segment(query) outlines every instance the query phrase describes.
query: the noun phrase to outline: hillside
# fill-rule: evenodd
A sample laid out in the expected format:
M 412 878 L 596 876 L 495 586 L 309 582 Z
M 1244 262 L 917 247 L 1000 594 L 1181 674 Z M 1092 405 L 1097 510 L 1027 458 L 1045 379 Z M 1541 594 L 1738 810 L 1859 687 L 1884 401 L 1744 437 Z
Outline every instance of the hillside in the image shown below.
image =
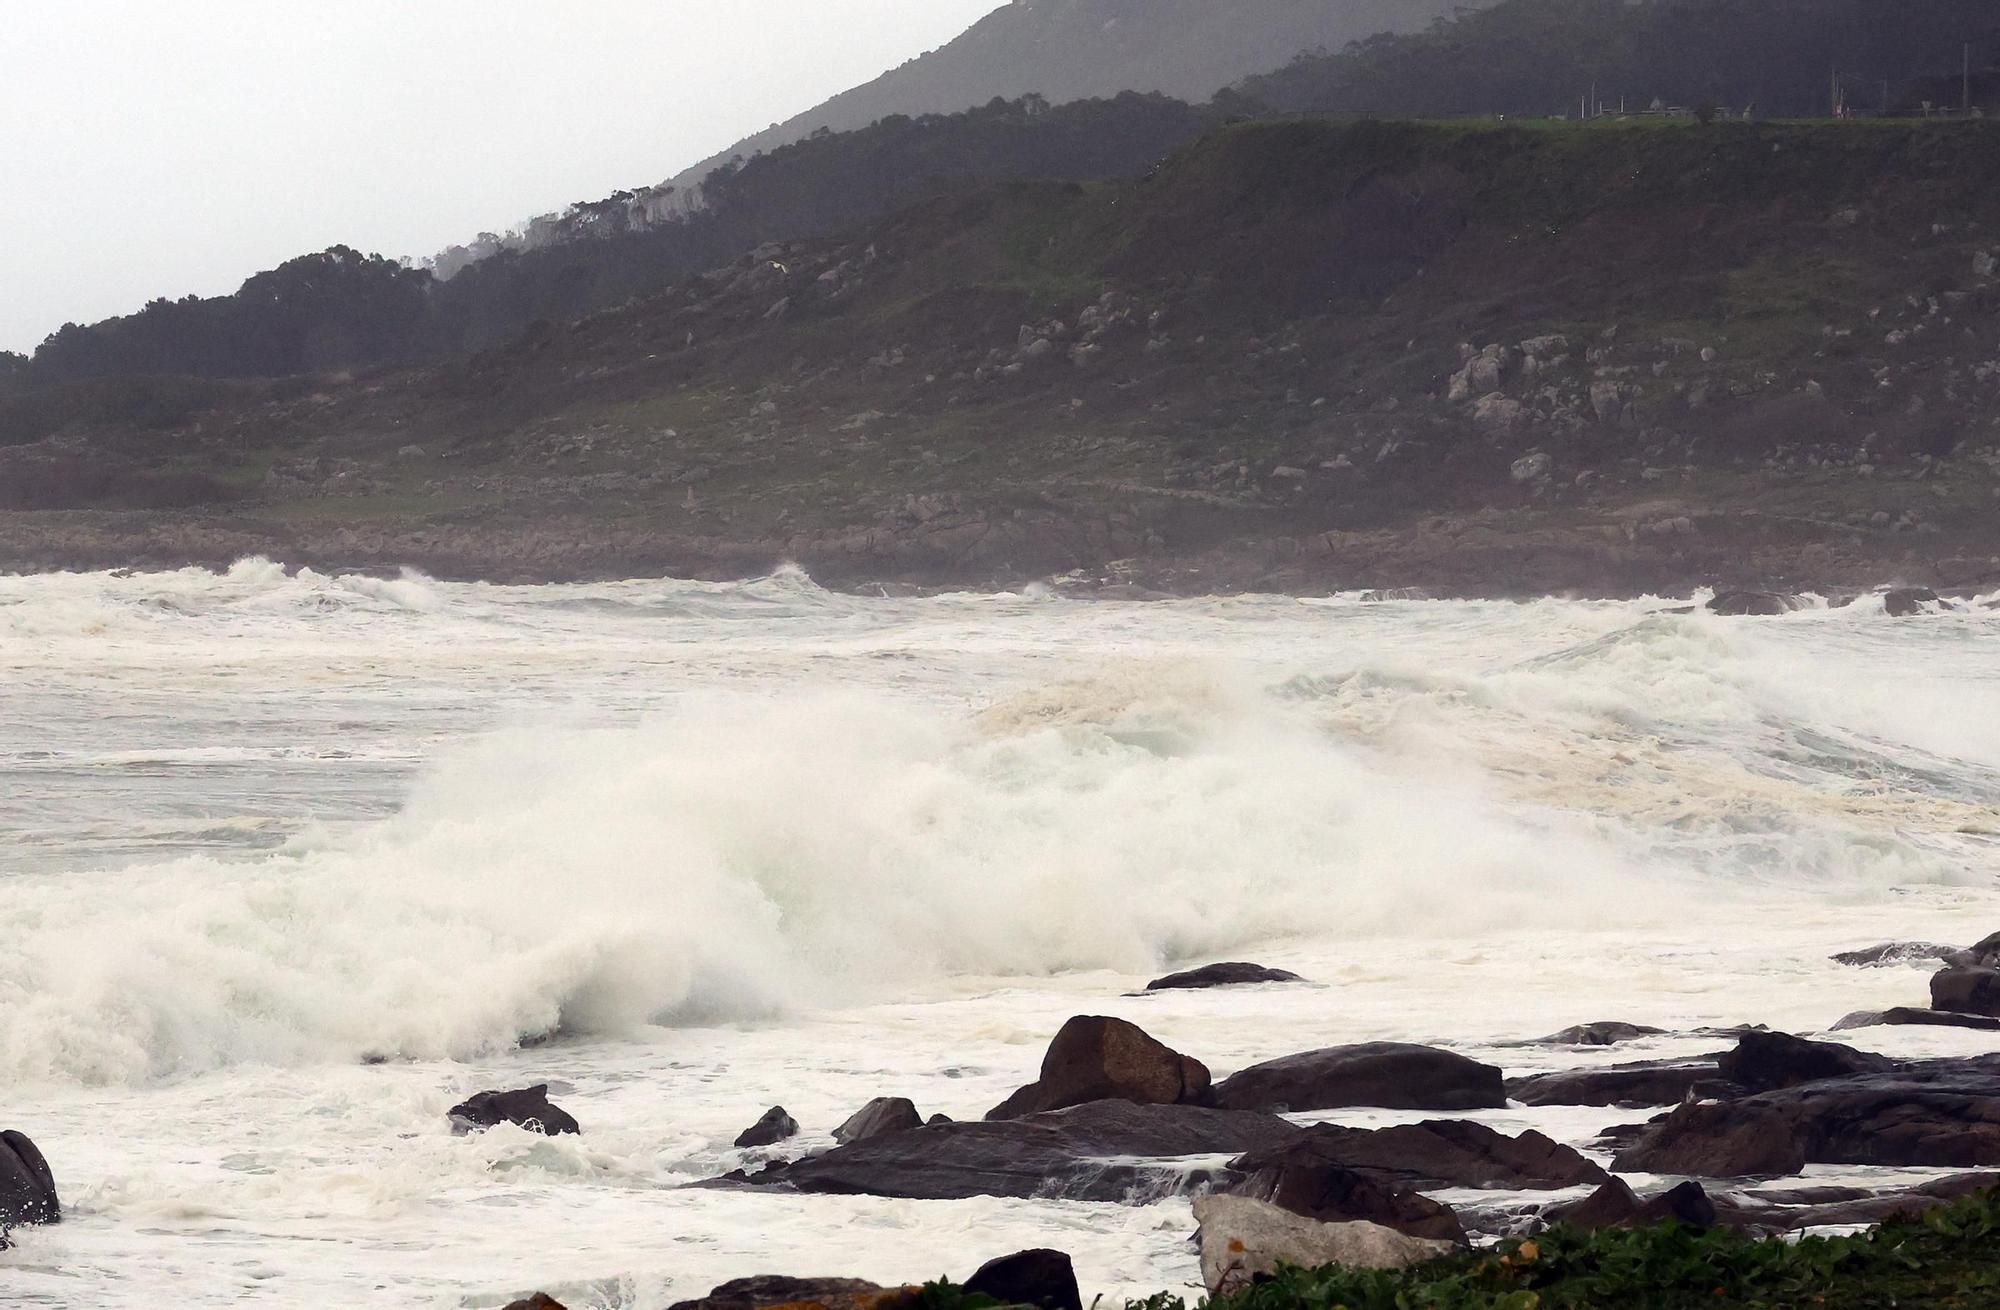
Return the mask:
M 746 140 L 687 170 L 668 184 L 685 191 L 699 186 L 712 170 L 736 156 L 747 158 L 806 138 L 823 127 L 838 132 L 866 126 L 886 116 L 957 112 L 993 99 L 1038 94 L 1052 103 L 1113 96 L 1123 91 L 1154 92 L 1200 104 L 1243 77 L 1283 66 L 1303 51 L 1334 50 L 1377 33 L 1415 31 L 1460 6 L 1464 0 L 1011 0 L 952 42 Z
M 1002 179 L 1093 180 L 1136 176 L 1222 117 L 1216 110 L 1130 93 L 1051 108 L 1030 100 L 993 103 L 952 116 L 890 117 L 856 132 L 818 136 L 716 173 L 709 188 L 709 205 L 684 221 L 649 227 L 630 226 L 615 206 L 602 215 L 594 238 L 494 256 L 447 280 L 342 246 L 301 257 L 251 278 L 232 296 L 152 301 L 136 314 L 89 325 L 67 325 L 43 344 L 25 370 L 14 356 L 0 356 L 0 389 L 12 378 L 46 384 L 96 377 L 165 373 L 216 378 L 274 376 L 408 363 L 457 354 L 510 340 L 537 321 L 562 321 L 648 295 L 763 243 L 824 235 L 870 221 L 926 197 Z
M 257 550 L 290 560 L 522 578 L 642 573 L 745 574 L 794 558 L 828 582 L 1009 583 L 1061 572 L 1167 588 L 1417 586 L 1457 592 L 1624 591 L 1729 582 L 1833 588 L 1896 580 L 1963 587 L 2000 583 L 1993 501 L 2000 484 L 2000 124 L 1525 127 L 1300 122 L 1217 128 L 1146 178 L 1117 184 L 1022 183 L 938 198 L 843 237 L 770 246 L 633 305 L 552 326 L 462 363 L 408 372 L 253 384 L 93 383 L 48 397 L 0 398 L 0 427 L 33 401 L 57 433 L 0 452 L 0 562 L 23 564 L 218 561 Z
M 1709 106 L 1767 116 L 1829 115 L 1835 76 L 1851 109 L 1871 114 L 1900 107 L 1918 79 L 1942 78 L 1955 105 L 1966 42 L 1982 67 L 2000 62 L 2000 16 L 1987 0 L 1559 0 L 1505 0 L 1491 7 L 1459 13 L 1426 31 L 1377 37 L 1350 49 L 1308 53 L 1280 70 L 1248 78 L 1236 89 L 1279 112 L 1368 113 L 1431 117 L 1466 115 L 1576 115 L 1593 88 L 1606 107 Z

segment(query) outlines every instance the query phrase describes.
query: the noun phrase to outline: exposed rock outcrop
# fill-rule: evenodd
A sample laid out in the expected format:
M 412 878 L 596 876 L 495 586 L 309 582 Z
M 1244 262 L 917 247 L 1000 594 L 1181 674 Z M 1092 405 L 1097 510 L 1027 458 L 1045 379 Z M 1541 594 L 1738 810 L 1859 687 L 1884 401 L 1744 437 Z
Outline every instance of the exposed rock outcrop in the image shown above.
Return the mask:
M 1028 1306 L 1043 1310 L 1082 1310 L 1081 1297 L 1071 1258 L 1065 1253 L 1047 1249 L 1034 1249 L 988 1261 L 963 1284 L 963 1291 L 973 1295 L 984 1295 L 1005 1306 Z
M 962 1199 L 975 1196 L 1034 1197 L 1119 1202 L 1150 1199 L 1238 1181 L 1228 1169 L 1189 1168 L 1182 1156 L 1232 1156 L 1277 1144 L 1299 1133 L 1299 1128 L 1273 1115 L 1189 1106 L 1141 1105 L 1123 1100 L 1105 1100 L 1016 1120 L 948 1123 L 856 1142 L 804 1160 L 775 1164 L 753 1174 L 736 1173 L 709 1185 L 781 1188 L 812 1193 L 857 1194 L 916 1199 Z
M 1451 1111 L 1503 1107 L 1507 1102 L 1500 1069 L 1447 1050 L 1405 1043 L 1381 1042 L 1316 1050 L 1285 1057 L 1246 1068 L 1215 1086 L 1216 1103 L 1231 1110 L 1298 1111 L 1358 1106 Z
M 1532 1129 L 1512 1138 L 1483 1124 L 1468 1121 L 1430 1120 L 1419 1123 L 1371 1129 L 1333 1125 L 1315 1126 L 1274 1147 L 1244 1155 L 1231 1163 L 1231 1169 L 1253 1177 L 1269 1174 L 1288 1177 L 1326 1168 L 1347 1169 L 1398 1186 L 1489 1188 L 1514 1190 L 1561 1189 L 1604 1181 L 1606 1173 L 1580 1153 Z
M 1149 992 L 1302 981 L 1299 975 L 1283 970 L 1242 962 L 1225 962 L 1167 975 L 1148 983 L 1145 990 Z
M 1204 1283 L 1213 1297 L 1238 1292 L 1284 1265 L 1313 1269 L 1334 1264 L 1363 1269 L 1400 1269 L 1447 1255 L 1458 1249 L 1454 1243 L 1414 1238 L 1382 1226 L 1363 1222 L 1327 1224 L 1309 1220 L 1267 1203 L 1241 1196 L 1215 1195 L 1196 1199 L 1194 1206 Z
M 1586 1069 L 1565 1070 L 1511 1079 L 1506 1084 L 1509 1097 L 1529 1106 L 1570 1105 L 1637 1107 L 1679 1104 L 1700 1089 L 1710 1088 L 1722 1081 L 1717 1064 L 1711 1061 L 1646 1061 Z
M 0 1245 L 4 1245 L 4 1234 L 9 1227 L 53 1224 L 61 1221 L 62 1209 L 52 1171 L 39 1149 L 31 1139 L 17 1130 L 0 1131 Z
M 845 1145 L 855 1144 L 883 1136 L 908 1132 L 923 1127 L 925 1121 L 912 1102 L 905 1098 L 874 1098 L 833 1131 L 835 1142 Z
M 580 1127 L 573 1117 L 549 1101 L 547 1084 L 511 1091 L 487 1091 L 478 1093 L 448 1111 L 454 1132 L 461 1134 L 479 1131 L 507 1122 L 549 1136 L 580 1133 Z
M 769 1146 L 796 1136 L 800 1130 L 799 1124 L 782 1106 L 770 1108 L 754 1125 L 740 1133 L 734 1141 L 735 1147 L 745 1149 Z
M 990 1120 L 1013 1119 L 1095 1101 L 1113 1099 L 1156 1105 L 1211 1103 L 1210 1073 L 1201 1062 L 1170 1049 L 1128 1021 L 1096 1016 L 1079 1016 L 1066 1022 L 1046 1051 L 1038 1080 L 1020 1089 L 985 1116 Z

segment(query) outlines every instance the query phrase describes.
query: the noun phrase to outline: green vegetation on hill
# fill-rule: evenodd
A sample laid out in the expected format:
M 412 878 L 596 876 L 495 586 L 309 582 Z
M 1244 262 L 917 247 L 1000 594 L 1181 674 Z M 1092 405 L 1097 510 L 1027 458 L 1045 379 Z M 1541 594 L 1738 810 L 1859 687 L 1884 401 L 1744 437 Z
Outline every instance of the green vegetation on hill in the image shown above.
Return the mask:
M 1243 1292 L 1202 1303 L 1210 1310 L 1891 1310 L 1985 1310 L 2000 1303 L 2000 1205 L 1989 1193 L 1857 1236 L 1754 1240 L 1723 1229 L 1700 1234 L 1669 1224 L 1643 1231 L 1612 1228 L 1588 1234 L 1559 1227 L 1536 1237 L 1402 1271 L 1288 1270 Z M 994 1303 L 941 1282 L 926 1288 L 926 1310 L 995 1310 Z M 1128 1304 L 1125 1310 L 1187 1310 L 1183 1298 L 1167 1294 Z
M 1644 110 L 1657 98 L 1669 106 L 1754 108 L 1759 116 L 1830 114 L 1833 72 L 1839 72 L 1851 108 L 1867 114 L 1893 107 L 1913 80 L 1959 71 L 1967 41 L 1981 66 L 2000 61 L 2000 17 L 1990 0 L 1504 0 L 1490 8 L 1460 13 L 1417 35 L 1380 35 L 1343 50 L 1304 55 L 1286 68 L 1241 82 L 1239 91 L 1282 112 L 1361 113 L 1422 117 L 1466 115 L 1576 115 L 1592 89 L 1607 106 Z

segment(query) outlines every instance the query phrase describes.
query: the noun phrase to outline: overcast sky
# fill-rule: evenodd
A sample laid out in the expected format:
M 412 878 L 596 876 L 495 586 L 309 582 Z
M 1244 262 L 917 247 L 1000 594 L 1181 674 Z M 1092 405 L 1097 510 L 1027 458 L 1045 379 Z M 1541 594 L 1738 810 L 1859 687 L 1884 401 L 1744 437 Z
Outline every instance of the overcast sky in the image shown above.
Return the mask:
M 153 297 L 228 293 L 251 273 L 334 243 L 418 258 L 473 235 L 627 187 L 658 182 L 745 136 L 951 39 L 1000 0 L 183 0 L 0 0 L 0 349 L 30 350 L 59 325 L 133 311 Z

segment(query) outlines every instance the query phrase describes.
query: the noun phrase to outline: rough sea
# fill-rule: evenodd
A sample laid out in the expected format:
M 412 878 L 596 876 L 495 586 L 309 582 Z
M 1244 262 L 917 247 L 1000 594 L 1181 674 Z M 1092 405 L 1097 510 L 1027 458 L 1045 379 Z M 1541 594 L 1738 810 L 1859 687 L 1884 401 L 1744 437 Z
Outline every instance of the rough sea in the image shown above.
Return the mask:
M 974 1118 L 1033 1075 L 1049 1037 L 1073 1013 L 1120 1014 L 1217 1071 L 1340 1041 L 1443 1042 L 1516 1072 L 1714 1050 L 1715 1038 L 1667 1037 L 1592 1054 L 1513 1044 L 1583 1020 L 1824 1030 L 1849 1011 L 1925 1001 L 1924 968 L 1843 969 L 1828 953 L 1897 938 L 1967 944 L 2000 927 L 2000 611 L 1890 619 L 1877 599 L 1763 619 L 1671 612 L 1685 601 L 1479 603 L 1254 597 L 1129 604 L 1031 593 L 890 599 L 831 593 L 796 572 L 730 585 L 659 581 L 526 588 L 316 574 L 251 560 L 228 571 L 0 577 L 0 1124 L 32 1135 L 52 1163 L 70 1216 L 0 1254 L 0 1305 L 116 1310 L 177 1306 L 493 1307 L 540 1289 L 575 1307 L 657 1308 L 760 1272 L 924 1281 L 1030 1245 L 1069 1250 L 1089 1298 L 1187 1288 L 1197 1277 L 1185 1200 L 1130 1207 L 1049 1200 L 925 1202 L 680 1190 L 761 1157 L 729 1143 L 774 1103 L 804 1123 L 803 1152 L 872 1096 L 911 1096 L 922 1112 Z M 584 1124 L 581 1137 L 452 1136 L 444 1111 L 470 1091 L 541 1083 Z M 1247 959 L 1304 974 L 1301 986 L 1127 997 L 1168 966 Z M 1471 1116 L 1582 1142 L 1645 1111 L 1513 1109 Z M 1842 1039 L 1898 1054 L 1986 1051 L 1990 1033 L 1865 1028 Z M 1301 1117 L 1379 1124 L 1425 1116 L 1354 1112 Z M 1815 1168 L 1801 1181 L 1886 1173 Z

